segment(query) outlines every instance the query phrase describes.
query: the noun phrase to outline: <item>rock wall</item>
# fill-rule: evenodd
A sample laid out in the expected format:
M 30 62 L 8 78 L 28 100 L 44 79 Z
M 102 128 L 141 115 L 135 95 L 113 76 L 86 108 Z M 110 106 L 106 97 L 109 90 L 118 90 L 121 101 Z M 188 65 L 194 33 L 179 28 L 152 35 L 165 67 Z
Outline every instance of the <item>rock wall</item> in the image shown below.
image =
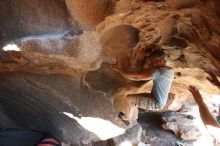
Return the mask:
M 146 46 L 146 44 L 157 43 L 174 49 L 173 51 L 177 52 L 176 48 L 183 51 L 183 55 L 186 49 L 183 49 L 191 46 L 191 44 L 195 44 L 201 50 L 205 50 L 207 49 L 210 53 L 212 47 L 205 47 L 201 48 L 204 44 L 208 44 L 213 41 L 213 39 L 217 41 L 218 35 L 216 31 L 218 26 L 217 23 L 219 23 L 218 19 L 219 17 L 216 11 L 218 9 L 213 1 L 177 1 L 173 0 L 161 1 L 132 1 L 129 5 L 126 0 L 122 0 L 117 3 L 114 15 L 109 16 L 106 20 L 97 26 L 98 31 L 102 31 L 109 27 L 109 26 L 121 24 L 130 24 L 140 30 L 140 45 Z M 214 11 L 211 11 L 211 6 Z M 217 42 L 211 44 L 218 44 Z M 136 57 L 139 58 L 139 56 Z
M 97 73 L 89 72 L 88 73 L 79 68 L 74 68 L 72 63 L 76 63 L 75 61 L 65 57 L 52 56 L 49 60 L 46 55 L 42 55 L 33 53 L 9 52 L 1 52 L 1 63 L 0 67 L 1 73 L 0 78 L 1 82 L 0 89 L 1 109 L 4 115 L 5 114 L 15 123 L 14 127 L 32 129 L 47 133 L 54 133 L 58 138 L 67 143 L 72 144 L 87 144 L 92 141 L 101 139 L 105 140 L 112 137 L 120 134 L 124 131 L 121 127 L 125 127 L 123 123 L 118 119 L 112 105 L 114 93 L 122 86 L 125 86 L 126 81 L 121 79 L 121 76 L 106 65 L 102 65 L 101 69 Z M 103 129 L 102 133 L 105 137 L 101 137 L 98 128 Z M 6 125 L 5 128 L 10 128 L 1 120 L 1 125 Z M 93 130 L 95 125 L 99 127 L 94 130 L 98 130 L 98 132 Z M 110 88 L 113 85 L 117 85 L 114 89 Z M 105 127 L 109 128 L 110 127 L 113 131 L 105 129 Z M 109 79 L 113 82 L 110 84 Z M 91 123 L 93 128 L 91 129 Z
M 0 38 L 0 46 L 7 45 L 5 44 L 15 39 L 25 36 L 44 34 L 58 32 L 62 32 L 68 29 L 71 23 L 71 18 L 67 9 L 66 6 L 65 2 L 62 0 L 46 0 L 48 1 L 40 0 L 32 0 L 28 1 L 22 0 L 2 0 L 0 3 L 0 10 L 1 8 L 0 19 L 1 22 L 0 27 L 0 33 L 1 31 Z
M 178 110 L 183 103 L 188 104 L 194 103 L 186 86 L 191 85 L 199 86 L 200 90 L 208 94 L 213 93 L 220 94 L 219 90 L 206 79 L 208 75 L 205 71 L 211 71 L 218 75 L 220 70 L 220 50 L 220 23 L 219 19 L 220 15 L 219 1 L 189 0 L 118 0 L 96 0 L 92 1 L 82 0 L 33 0 L 29 1 L 19 0 L 2 0 L 0 4 L 0 47 L 10 42 L 18 46 L 19 52 L 0 50 L 0 88 L 1 114 L 10 119 L 12 124 L 18 127 L 35 129 L 45 132 L 53 132 L 66 143 L 80 145 L 101 139 L 99 133 L 95 133 L 84 123 L 92 123 L 96 125 L 93 120 L 97 120 L 115 126 L 120 132 L 114 135 L 121 133 L 126 127 L 118 118 L 118 112 L 124 110 L 125 96 L 132 93 L 149 92 L 152 86 L 152 82 L 134 82 L 122 77 L 120 73 L 112 68 L 134 72 L 141 72 L 149 54 L 158 44 L 165 51 L 168 65 L 175 69 L 175 78 L 171 90 L 174 100 L 168 108 L 172 110 Z M 107 132 L 103 139 L 114 137 Z M 4 121 L 0 121 L 0 125 L 6 125 Z

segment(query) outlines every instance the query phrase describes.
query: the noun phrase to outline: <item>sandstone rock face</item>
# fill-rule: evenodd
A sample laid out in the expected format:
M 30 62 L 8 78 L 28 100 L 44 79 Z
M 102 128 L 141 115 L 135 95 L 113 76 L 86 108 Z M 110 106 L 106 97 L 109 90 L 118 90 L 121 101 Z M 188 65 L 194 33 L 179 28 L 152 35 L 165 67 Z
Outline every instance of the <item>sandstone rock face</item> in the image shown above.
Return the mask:
M 79 37 L 77 36 L 65 37 L 65 35 L 63 34 L 49 34 L 45 35 L 41 35 L 29 37 L 25 37 L 18 40 L 13 44 L 15 44 L 23 51 L 29 51 L 36 52 L 49 55 L 49 54 L 65 56 L 77 57 L 79 53 Z
M 66 3 L 72 17 L 76 19 L 81 25 L 82 27 L 86 29 L 90 29 L 92 28 L 94 29 L 97 24 L 104 20 L 105 17 L 111 13 L 113 9 L 113 5 L 111 0 L 92 0 L 94 1 L 88 0 L 66 0 Z
M 178 10 L 182 9 L 191 8 L 200 3 L 202 2 L 199 0 L 183 0 L 177 1 L 173 0 L 169 0 L 165 2 L 167 3 L 167 5 Z
M 85 123 L 103 122 L 113 126 L 112 130 L 121 133 L 126 127 L 118 118 L 118 112 L 125 110 L 125 95 L 143 92 L 150 92 L 152 87 L 152 81 L 131 81 L 125 78 L 120 74 L 120 70 L 140 73 L 143 69 L 144 64 L 148 62 L 147 58 L 150 52 L 156 49 L 159 44 L 165 52 L 168 65 L 175 69 L 175 78 L 170 92 L 173 94 L 174 100 L 167 109 L 172 110 L 178 110 L 183 104 L 191 104 L 193 101 L 187 87 L 189 85 L 195 85 L 206 94 L 213 93 L 220 94 L 219 88 L 215 87 L 205 78 L 209 75 L 204 71 L 211 71 L 217 73 L 220 69 L 220 20 L 219 0 L 208 1 L 192 0 L 168 0 L 164 1 L 156 0 L 112 0 L 33 0 L 29 1 L 19 0 L 0 1 L 0 47 L 12 41 L 21 51 L 0 51 L 0 114 L 1 118 L 0 125 L 4 127 L 12 126 L 35 129 L 44 132 L 53 132 L 62 140 L 69 144 L 82 145 L 101 139 L 114 137 L 107 132 L 100 137 L 100 133 L 96 133 Z M 186 140 L 196 139 L 199 135 L 197 130 L 190 124 L 191 120 L 180 114 L 172 114 L 165 118 L 168 124 L 167 129 L 171 129 L 176 133 L 181 133 L 181 137 Z M 167 136 L 166 144 L 174 145 L 175 137 L 171 133 L 162 131 L 158 136 L 154 128 L 147 130 L 148 134 L 142 142 L 151 142 L 156 146 L 164 144 L 161 137 Z M 144 120 L 139 122 L 162 124 L 161 114 L 156 115 L 153 120 Z M 109 131 L 101 128 L 101 124 L 93 124 L 98 126 L 101 132 Z M 183 122 L 188 123 L 193 128 L 187 129 Z M 81 25 L 84 31 L 79 28 L 76 21 Z M 179 122 L 173 119 L 182 118 Z M 141 126 L 146 129 L 147 125 Z M 138 118 L 136 113 L 134 119 Z M 118 68 L 119 71 L 112 70 Z
M 135 46 L 139 40 L 139 30 L 129 25 L 119 25 L 114 27 L 109 29 L 110 30 L 105 31 L 101 37 L 101 41 L 103 49 L 104 50 L 110 49 L 115 50 L 127 49 L 135 47 Z M 108 51 L 111 52 L 113 51 Z
M 101 40 L 103 57 L 111 58 L 115 58 L 117 59 L 117 63 L 121 68 L 124 67 L 128 66 L 129 61 L 127 60 L 131 60 L 131 56 L 132 48 L 134 48 L 138 42 L 139 40 L 139 30 L 135 28 L 130 25 L 118 25 L 104 31 L 101 35 Z
M 149 1 L 139 2 L 131 1 L 128 7 L 124 7 L 128 1 L 124 0 L 117 3 L 116 6 L 117 10 L 114 15 L 109 16 L 103 23 L 99 24 L 98 28 L 102 30 L 109 26 L 119 24 L 130 24 L 140 30 L 140 45 L 146 46 L 146 44 L 158 42 L 165 45 L 171 46 L 175 46 L 179 48 L 185 48 L 188 46 L 188 42 L 192 42 L 197 44 L 203 42 L 199 40 L 211 41 L 211 38 L 214 38 L 213 33 L 215 32 L 213 28 L 218 21 L 217 20 L 218 16 L 214 13 L 207 10 L 214 5 L 210 0 L 205 3 L 197 0 L 193 1 L 175 1 L 171 0 L 162 2 L 155 2 Z M 133 12 L 129 11 L 132 7 Z M 160 11 L 164 9 L 166 11 Z M 205 14 L 201 12 L 205 12 Z M 196 47 L 200 47 L 199 45 Z
M 2 23 L 0 25 L 0 33 L 1 31 L 0 40 L 0 46 L 4 45 L 14 39 L 29 35 L 35 35 L 49 33 L 57 32 L 61 32 L 65 30 L 70 26 L 69 21 L 70 18 L 64 1 L 62 0 L 54 1 L 56 0 L 43 1 L 45 0 L 33 0 L 29 1 L 21 0 L 13 1 L 15 0 L 10 0 L 6 1 L 4 0 L 0 2 L 0 7 L 1 11 L 0 15 L 0 19 Z
M 110 63 L 111 63 L 115 60 L 109 60 L 102 56 L 102 47 L 100 42 L 98 33 L 94 32 L 96 31 L 91 31 L 87 32 L 85 30 L 82 34 L 74 35 L 69 32 L 63 33 L 58 33 L 39 35 L 24 37 L 11 42 L 10 44 L 4 47 L 3 46 L 3 50 L 15 50 L 31 52 L 36 52 L 42 54 L 51 55 L 55 55 L 59 58 L 58 56 L 65 57 L 63 56 L 70 57 L 72 58 L 69 58 L 75 60 L 74 67 L 80 68 L 84 70 L 93 70 L 99 68 L 101 63 L 102 63 L 102 60 L 106 60 Z
M 82 144 L 87 144 L 91 142 L 91 140 L 106 139 L 110 138 L 112 133 L 104 134 L 104 137 L 98 137 L 84 129 L 86 127 L 90 130 L 90 127 L 87 127 L 90 122 L 96 122 L 97 126 L 102 129 L 104 133 L 110 130 L 103 129 L 102 124 L 104 124 L 106 128 L 110 124 L 115 128 L 113 133 L 117 134 L 117 128 L 120 132 L 118 134 L 122 134 L 124 130 L 119 127 L 123 127 L 123 124 L 117 117 L 112 106 L 113 94 L 115 92 L 108 92 L 105 90 L 96 89 L 96 86 L 102 85 L 103 89 L 108 89 L 108 82 L 103 82 L 102 80 L 88 81 L 90 79 L 84 80 L 85 72 L 80 69 L 72 68 L 71 61 L 64 57 L 58 58 L 51 56 L 50 61 L 50 64 L 45 57 L 47 56 L 31 53 L 26 53 L 25 58 L 23 53 L 9 52 L 1 52 L 1 73 L 0 77 L 1 83 L 0 87 L 1 107 L 3 110 L 3 114 L 8 115 L 15 123 L 16 127 L 33 129 L 48 133 L 56 133 L 56 135 L 66 143 L 77 144 L 84 143 Z M 109 76 L 108 73 L 111 69 L 110 67 L 108 72 L 103 72 L 102 76 Z M 115 77 L 120 79 L 120 75 L 116 73 Z M 124 84 L 118 84 L 119 87 Z M 101 136 L 98 131 L 98 136 Z M 30 60 L 36 60 L 33 62 Z M 5 123 L 1 123 L 3 126 Z
M 142 71 L 147 56 L 152 49 L 151 44 L 159 44 L 164 50 L 167 55 L 167 64 L 175 68 L 175 71 L 184 74 L 185 77 L 181 76 L 176 76 L 174 82 L 172 92 L 182 94 L 188 93 L 187 85 L 191 84 L 200 86 L 204 90 L 209 93 L 208 88 L 215 88 L 208 83 L 206 79 L 207 74 L 202 70 L 207 70 L 216 72 L 219 66 L 217 46 L 219 38 L 219 34 L 217 26 L 219 26 L 218 15 L 216 11 L 219 8 L 215 8 L 214 1 L 176 1 L 172 0 L 164 1 L 140 1 L 124 0 L 116 3 L 115 14 L 110 16 L 97 26 L 97 31 L 102 32 L 110 27 L 122 24 L 129 24 L 140 30 L 140 40 L 128 58 L 130 58 L 128 63 L 124 65 L 127 70 L 134 71 Z M 200 83 L 201 79 L 205 82 L 204 86 Z M 201 69 L 199 74 L 197 74 L 197 68 Z M 179 90 L 185 90 L 184 93 Z M 188 79 L 184 78 L 188 75 Z M 200 79 L 197 81 L 193 80 L 195 79 Z M 195 76 L 192 77 L 190 81 L 190 76 Z M 214 11 L 209 9 L 215 9 Z M 195 70 L 195 73 L 191 70 Z M 213 92 L 217 92 L 217 90 Z

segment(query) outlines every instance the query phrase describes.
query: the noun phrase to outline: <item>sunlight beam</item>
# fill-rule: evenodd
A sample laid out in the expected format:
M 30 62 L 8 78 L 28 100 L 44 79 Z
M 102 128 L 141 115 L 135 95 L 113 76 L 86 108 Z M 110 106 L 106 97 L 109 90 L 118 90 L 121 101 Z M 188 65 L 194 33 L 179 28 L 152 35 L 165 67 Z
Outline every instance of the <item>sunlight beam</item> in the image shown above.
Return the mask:
M 132 144 L 130 142 L 126 141 L 125 141 L 120 144 L 118 145 L 121 146 L 132 146 Z
M 109 121 L 101 119 L 102 118 L 86 117 L 82 117 L 80 118 L 73 116 L 73 114 L 65 112 L 62 113 L 72 119 L 76 120 L 80 125 L 89 131 L 95 134 L 102 140 L 106 140 L 113 137 L 123 134 L 125 131 L 126 130 L 115 125 Z
M 4 52 L 5 51 L 20 51 L 20 49 L 17 45 L 13 44 L 9 44 L 3 47 Z

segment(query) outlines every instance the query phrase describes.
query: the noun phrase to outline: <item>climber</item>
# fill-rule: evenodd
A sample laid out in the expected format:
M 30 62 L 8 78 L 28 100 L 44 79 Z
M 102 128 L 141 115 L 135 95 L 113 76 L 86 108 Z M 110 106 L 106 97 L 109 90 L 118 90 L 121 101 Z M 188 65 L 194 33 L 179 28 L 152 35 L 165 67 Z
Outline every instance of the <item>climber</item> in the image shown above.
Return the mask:
M 145 71 L 141 73 L 134 73 L 130 72 L 118 71 L 120 73 L 125 77 L 131 80 L 139 81 L 142 80 L 148 80 L 152 79 L 153 81 L 153 86 L 151 92 L 151 93 L 130 94 L 126 96 L 125 111 L 125 113 L 119 112 L 119 117 L 127 124 L 133 115 L 136 105 L 140 108 L 146 109 L 148 110 L 163 109 L 163 108 L 167 101 L 168 95 L 174 76 L 174 72 L 172 68 L 167 66 L 166 64 L 165 57 L 165 53 L 161 50 L 155 50 L 155 51 L 151 53 L 148 59 L 149 59 L 149 63 L 148 68 L 145 68 Z
M 204 102 L 201 95 L 199 91 L 196 87 L 192 86 L 189 86 L 189 91 L 192 93 L 193 97 L 197 104 L 199 108 L 200 116 L 202 121 L 211 135 L 219 142 L 220 142 L 220 126 L 217 122 L 217 118 L 216 120 L 209 111 L 208 108 Z

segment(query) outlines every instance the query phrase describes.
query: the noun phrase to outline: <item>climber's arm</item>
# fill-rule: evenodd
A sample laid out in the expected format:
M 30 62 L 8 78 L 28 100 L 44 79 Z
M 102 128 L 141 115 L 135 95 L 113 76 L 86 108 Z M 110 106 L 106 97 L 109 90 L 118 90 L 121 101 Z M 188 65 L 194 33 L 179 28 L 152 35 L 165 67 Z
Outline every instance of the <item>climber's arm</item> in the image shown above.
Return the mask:
M 220 127 L 216 121 L 216 120 L 212 115 L 208 109 L 202 98 L 202 97 L 199 91 L 196 87 L 192 86 L 189 86 L 189 91 L 192 93 L 193 97 L 198 105 L 199 107 L 200 116 L 203 122 L 206 126 L 209 125 L 219 128 L 220 128 Z

